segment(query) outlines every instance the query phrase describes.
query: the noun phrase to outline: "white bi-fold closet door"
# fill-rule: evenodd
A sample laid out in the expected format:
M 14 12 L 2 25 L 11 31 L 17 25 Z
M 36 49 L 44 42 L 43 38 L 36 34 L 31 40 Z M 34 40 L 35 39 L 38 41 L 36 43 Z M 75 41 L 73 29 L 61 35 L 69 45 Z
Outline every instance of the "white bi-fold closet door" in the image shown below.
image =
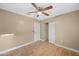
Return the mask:
M 39 41 L 40 39 L 40 23 L 38 22 L 34 22 L 34 41 Z
M 55 43 L 55 38 L 56 40 L 55 35 L 55 22 L 49 22 L 48 25 L 48 39 L 50 43 Z

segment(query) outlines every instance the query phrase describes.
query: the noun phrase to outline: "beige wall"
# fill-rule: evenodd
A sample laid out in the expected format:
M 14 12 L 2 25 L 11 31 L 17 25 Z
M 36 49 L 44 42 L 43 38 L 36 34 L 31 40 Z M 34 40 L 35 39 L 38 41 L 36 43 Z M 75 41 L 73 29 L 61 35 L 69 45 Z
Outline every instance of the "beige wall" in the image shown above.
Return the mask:
M 8 39 L 4 39 L 0 37 L 0 51 L 3 50 L 14 47 L 18 45 L 25 44 L 25 43 L 35 40 L 33 39 L 34 37 L 33 31 L 34 29 L 34 20 L 31 18 L 24 16 L 20 15 L 10 12 L 0 9 L 0 35 L 7 34 L 14 34 L 15 38 L 14 36 L 12 40 L 12 38 L 9 38 L 5 37 Z
M 56 23 L 56 43 L 66 46 L 71 48 L 78 49 L 79 49 L 79 11 L 77 11 L 77 12 L 63 15 L 56 18 L 55 17 Z
M 53 17 L 46 20 L 47 21 L 42 21 L 41 24 L 44 23 L 42 24 L 55 21 L 56 23 L 56 43 L 67 47 L 73 48 L 79 50 L 79 11 L 75 11 L 73 12 L 72 12 L 58 16 L 57 16 L 53 18 Z M 45 36 L 44 37 L 45 34 L 44 32 L 42 32 L 42 34 L 44 34 L 44 35 L 42 35 L 44 38 Z M 45 28 L 43 27 L 41 26 L 41 28 Z M 42 30 L 44 31 L 44 29 Z

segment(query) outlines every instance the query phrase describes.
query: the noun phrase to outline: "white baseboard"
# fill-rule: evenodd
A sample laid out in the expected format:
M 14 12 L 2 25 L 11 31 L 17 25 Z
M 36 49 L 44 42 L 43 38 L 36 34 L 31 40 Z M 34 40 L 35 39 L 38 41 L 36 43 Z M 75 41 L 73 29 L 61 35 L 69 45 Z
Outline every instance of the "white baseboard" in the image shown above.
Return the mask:
M 71 48 L 61 45 L 55 43 L 56 46 L 67 49 L 68 50 L 69 50 L 79 53 L 79 50 L 78 50 Z
M 17 49 L 31 44 L 36 42 L 38 41 L 34 41 L 24 44 L 22 44 L 22 45 L 11 48 L 0 52 L 0 56 L 2 54 L 5 54 L 6 53 Z M 54 43 L 51 44 L 54 44 L 59 47 L 67 49 L 75 52 L 79 52 L 79 50 L 74 49 L 67 47 Z M 46 41 L 44 40 L 40 39 L 42 40 L 38 40 L 41 41 Z
M 0 52 L 0 56 L 2 54 L 5 54 L 6 53 L 17 49 L 23 47 L 31 44 L 36 42 L 38 41 L 34 41 L 24 44 L 22 44 L 22 45 L 11 48 L 8 49 Z

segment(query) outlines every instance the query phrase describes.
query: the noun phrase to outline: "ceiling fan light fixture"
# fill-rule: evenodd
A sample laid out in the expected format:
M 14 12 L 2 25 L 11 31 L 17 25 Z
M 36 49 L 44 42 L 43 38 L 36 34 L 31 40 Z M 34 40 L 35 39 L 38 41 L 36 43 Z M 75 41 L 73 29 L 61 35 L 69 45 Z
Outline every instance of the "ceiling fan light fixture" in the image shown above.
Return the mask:
M 38 14 L 42 14 L 42 12 L 38 12 Z

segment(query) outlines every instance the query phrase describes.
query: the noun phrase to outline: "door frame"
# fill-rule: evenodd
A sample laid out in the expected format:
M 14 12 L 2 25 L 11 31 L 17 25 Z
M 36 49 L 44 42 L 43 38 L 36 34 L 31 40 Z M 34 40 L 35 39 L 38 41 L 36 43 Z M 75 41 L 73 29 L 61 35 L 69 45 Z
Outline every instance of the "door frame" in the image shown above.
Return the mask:
M 40 23 L 36 21 L 34 23 L 34 41 L 39 41 L 40 39 Z
M 56 40 L 56 22 L 49 22 L 48 25 L 48 38 L 49 42 L 55 44 Z

